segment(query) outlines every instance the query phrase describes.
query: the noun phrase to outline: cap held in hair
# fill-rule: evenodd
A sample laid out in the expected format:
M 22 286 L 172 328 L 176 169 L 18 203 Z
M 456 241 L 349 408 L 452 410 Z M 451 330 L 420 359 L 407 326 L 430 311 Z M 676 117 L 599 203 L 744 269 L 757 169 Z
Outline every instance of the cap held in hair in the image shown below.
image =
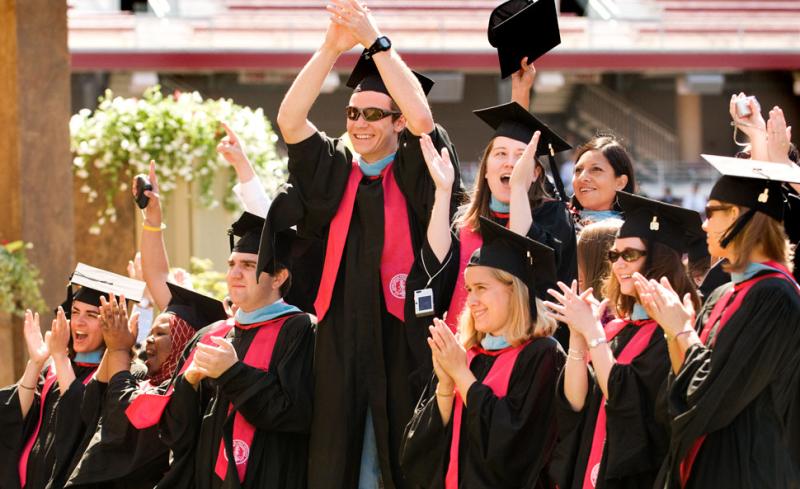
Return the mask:
M 373 59 L 365 57 L 367 50 L 365 50 L 359 58 L 346 84 L 347 87 L 352 88 L 354 92 L 369 91 L 373 91 L 382 93 L 391 96 L 380 75 L 380 73 Z M 422 87 L 423 92 L 427 95 L 430 91 L 434 84 L 433 80 L 419 73 L 412 71 Z
M 702 228 L 702 219 L 699 212 L 621 191 L 617 191 L 617 201 L 624 214 L 624 221 L 617 235 L 620 238 L 636 237 L 662 243 L 681 254 L 689 251 L 690 247 L 700 239 L 704 240 L 705 234 Z
M 60 305 L 68 316 L 72 307 L 72 302 L 77 301 L 98 307 L 101 305 L 100 298 L 113 294 L 117 296 L 123 296 L 130 301 L 141 302 L 146 286 L 145 282 L 87 265 L 82 263 L 78 263 L 75 270 L 70 277 L 70 281 L 67 286 L 67 299 Z M 77 291 L 73 291 L 73 285 L 81 286 Z
M 480 217 L 480 230 L 483 241 L 482 246 L 472 254 L 467 266 L 484 266 L 499 269 L 509 273 L 520 279 L 528 288 L 531 317 L 535 320 L 536 316 L 536 309 L 535 298 L 539 296 L 543 297 L 547 289 L 553 287 L 557 281 L 556 276 L 555 255 L 553 249 L 529 238 L 518 234 L 488 219 Z
M 516 102 L 511 102 L 473 111 L 474 114 L 495 130 L 493 137 L 503 136 L 528 144 L 535 132 L 540 131 L 540 138 L 535 155 L 554 154 L 568 150 L 573 147 L 548 126 Z
M 510 0 L 503 3 L 494 9 L 490 17 L 488 29 L 488 39 L 490 44 L 497 49 L 502 78 L 507 78 L 520 69 L 520 64 L 523 58 L 528 57 L 527 62 L 531 63 L 561 43 L 556 4 L 554 0 Z

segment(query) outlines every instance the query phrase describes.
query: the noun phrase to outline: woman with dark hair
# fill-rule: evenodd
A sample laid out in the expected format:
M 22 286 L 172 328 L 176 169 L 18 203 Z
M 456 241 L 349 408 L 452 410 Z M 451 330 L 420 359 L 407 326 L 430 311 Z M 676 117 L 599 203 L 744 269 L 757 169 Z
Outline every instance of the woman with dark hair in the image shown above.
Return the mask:
M 559 283 L 560 291 L 549 291 L 557 303 L 545 302 L 555 320 L 565 322 L 570 328 L 570 342 L 567 363 L 557 391 L 559 441 L 551 471 L 561 489 L 600 488 L 638 488 L 651 487 L 667 449 L 668 434 L 665 423 L 656 418 L 656 400 L 669 369 L 669 358 L 666 344 L 655 321 L 641 307 L 632 277 L 636 272 L 651 278 L 669 277 L 680 292 L 689 296 L 694 304 L 699 304 L 694 284 L 685 271 L 681 259 L 690 237 L 702 233 L 700 216 L 697 212 L 634 195 L 620 192 L 617 198 L 626 219 L 607 255 L 612 270 L 604 286 L 604 300 L 599 303 L 592 296 L 593 289 L 589 288 L 580 293 L 573 281 L 572 287 Z M 614 305 L 618 318 L 604 326 L 601 322 L 603 313 L 609 303 Z
M 668 401 L 671 436 L 668 455 L 663 464 L 655 488 L 706 488 L 797 487 L 800 482 L 795 452 L 798 434 L 789 427 L 800 384 L 800 291 L 791 274 L 792 249 L 781 222 L 784 217 L 783 181 L 800 182 L 800 170 L 780 164 L 705 156 L 723 175 L 712 188 L 706 211 L 705 228 L 709 254 L 726 259 L 732 281 L 714 290 L 697 316 L 694 307 L 667 279 L 657 282 L 636 278 L 637 289 L 644 305 L 663 330 L 669 344 L 672 369 L 669 379 Z
M 620 209 L 615 205 L 616 191 L 632 192 L 636 191 L 636 185 L 632 160 L 627 151 L 615 137 L 610 135 L 602 135 L 593 138 L 575 150 L 575 165 L 572 184 L 574 193 L 571 203 L 573 211 L 576 215 L 579 230 L 587 224 L 614 217 L 620 218 Z

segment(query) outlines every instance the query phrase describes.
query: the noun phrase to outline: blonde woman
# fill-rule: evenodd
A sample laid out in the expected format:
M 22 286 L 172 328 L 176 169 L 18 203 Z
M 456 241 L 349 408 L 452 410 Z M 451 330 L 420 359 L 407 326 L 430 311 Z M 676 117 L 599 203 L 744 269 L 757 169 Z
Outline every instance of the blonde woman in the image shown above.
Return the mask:
M 551 335 L 557 324 L 542 313 L 541 301 L 535 297 L 535 290 L 555 281 L 555 263 L 552 249 L 517 234 L 485 218 L 481 218 L 483 244 L 472 256 L 464 272 L 467 291 L 466 307 L 459 320 L 460 341 L 443 321 L 435 319 L 428 342 L 431 349 L 435 377 L 407 428 L 402 454 L 402 462 L 406 478 L 424 487 L 467 488 L 531 487 L 554 487 L 547 477 L 547 467 L 556 439 L 553 406 L 555 384 L 564 361 L 563 351 Z

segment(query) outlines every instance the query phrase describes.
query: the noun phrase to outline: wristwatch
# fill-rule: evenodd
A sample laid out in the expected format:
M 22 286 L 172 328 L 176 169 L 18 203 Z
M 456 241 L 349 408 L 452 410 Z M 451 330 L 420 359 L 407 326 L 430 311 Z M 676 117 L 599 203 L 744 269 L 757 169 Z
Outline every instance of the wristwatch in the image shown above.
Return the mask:
M 602 344 L 607 343 L 607 338 L 604 336 L 590 340 L 588 343 L 589 348 L 592 349 Z
M 389 50 L 392 46 L 390 39 L 386 36 L 379 36 L 374 42 L 366 51 L 364 54 L 364 58 L 368 60 L 373 56 L 378 53 Z

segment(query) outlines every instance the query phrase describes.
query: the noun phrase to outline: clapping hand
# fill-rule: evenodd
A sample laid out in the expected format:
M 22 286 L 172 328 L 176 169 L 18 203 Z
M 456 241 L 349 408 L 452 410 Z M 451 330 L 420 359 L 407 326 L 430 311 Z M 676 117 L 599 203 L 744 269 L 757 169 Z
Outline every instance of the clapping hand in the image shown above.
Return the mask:
M 48 331 L 43 339 L 40 327 L 39 313 L 32 313 L 29 309 L 25 311 L 24 323 L 24 327 L 23 331 L 30 360 L 40 369 L 50 356 L 47 344 L 47 338 L 50 334 Z
M 568 286 L 561 281 L 557 284 L 561 292 L 548 288 L 548 293 L 559 303 L 547 302 L 543 303 L 548 309 L 547 314 L 554 319 L 567 324 L 570 330 L 582 335 L 588 341 L 605 335 L 600 321 L 608 305 L 608 300 L 606 299 L 599 303 L 592 296 L 592 287 L 580 294 L 577 288 L 577 281 L 573 280 L 572 285 Z
M 769 118 L 767 122 L 767 140 L 768 156 L 770 161 L 774 162 L 792 164 L 788 155 L 790 147 L 791 135 L 791 126 L 787 127 L 784 113 L 780 107 L 776 106 L 769 112 Z
M 674 290 L 666 277 L 662 277 L 660 282 L 652 279 L 648 280 L 638 272 L 633 275 L 635 288 L 639 297 L 639 302 L 651 318 L 655 320 L 669 337 L 673 337 L 677 334 L 693 327 L 695 312 L 690 293 L 685 294 L 682 300 Z
M 238 357 L 234 348 L 230 341 L 224 338 L 216 337 L 211 338 L 216 345 L 210 345 L 202 343 L 198 343 L 192 366 L 197 374 L 203 377 L 218 378 L 230 368 L 238 361 Z
M 428 343 L 431 349 L 434 360 L 446 378 L 456 379 L 464 370 L 468 370 L 466 352 L 463 346 L 459 343 L 447 324 L 443 321 L 438 319 L 434 319 L 434 325 L 428 326 L 432 336 L 428 338 Z
M 337 25 L 346 29 L 358 43 L 362 44 L 364 48 L 369 48 L 376 39 L 381 35 L 373 16 L 365 5 L 356 0 L 331 0 L 326 8 L 330 15 L 331 21 Z
M 106 347 L 109 351 L 130 351 L 135 344 L 138 331 L 138 312 L 134 313 L 129 320 L 125 304 L 125 297 L 120 295 L 119 302 L 114 295 L 110 294 L 108 300 L 101 296 L 100 300 L 101 304 L 100 309 L 100 313 L 104 340 Z

